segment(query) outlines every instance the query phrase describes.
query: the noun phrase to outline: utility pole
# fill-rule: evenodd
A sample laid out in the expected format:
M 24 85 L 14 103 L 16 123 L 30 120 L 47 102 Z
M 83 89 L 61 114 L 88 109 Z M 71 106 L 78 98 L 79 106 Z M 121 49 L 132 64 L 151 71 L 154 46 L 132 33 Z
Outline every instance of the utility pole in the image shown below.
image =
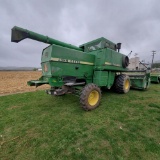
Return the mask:
M 154 58 L 154 56 L 156 53 L 157 52 L 153 50 L 152 53 L 152 57 L 151 70 L 152 70 Z
M 137 66 L 138 68 L 140 67 L 138 66 L 137 65 L 137 55 L 139 54 L 136 53 L 134 54 L 135 58 L 135 70 L 137 70 Z M 139 64 L 139 60 L 138 63 Z

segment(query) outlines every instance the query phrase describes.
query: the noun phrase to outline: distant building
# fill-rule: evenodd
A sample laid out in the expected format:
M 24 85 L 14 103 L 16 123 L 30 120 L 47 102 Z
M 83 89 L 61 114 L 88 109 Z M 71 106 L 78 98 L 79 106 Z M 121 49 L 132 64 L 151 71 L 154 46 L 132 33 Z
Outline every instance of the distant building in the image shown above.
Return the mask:
M 138 70 L 139 68 L 139 60 L 140 62 L 139 57 L 133 57 L 135 58 L 130 58 L 129 63 L 128 69 L 129 68 L 131 70 Z
M 42 71 L 42 68 L 38 68 L 38 71 Z
M 144 62 L 140 62 L 140 58 L 138 57 L 133 57 L 135 58 L 130 58 L 129 63 L 128 69 L 133 70 L 145 70 L 146 68 L 147 66 L 147 68 L 150 67 L 150 64 Z

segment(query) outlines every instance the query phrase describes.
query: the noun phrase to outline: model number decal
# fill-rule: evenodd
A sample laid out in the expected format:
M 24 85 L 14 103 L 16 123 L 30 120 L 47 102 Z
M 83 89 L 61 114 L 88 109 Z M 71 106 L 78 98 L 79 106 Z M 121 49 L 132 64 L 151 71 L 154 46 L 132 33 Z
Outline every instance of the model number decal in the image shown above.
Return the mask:
M 76 60 L 65 59 L 59 58 L 58 62 L 59 61 L 69 63 L 74 63 L 79 64 L 81 62 Z
M 61 62 L 70 63 L 81 64 L 90 65 L 94 65 L 94 63 L 83 61 L 73 60 L 60 58 L 53 58 L 52 56 L 51 60 L 54 61 L 55 61 L 59 62 L 57 61 Z

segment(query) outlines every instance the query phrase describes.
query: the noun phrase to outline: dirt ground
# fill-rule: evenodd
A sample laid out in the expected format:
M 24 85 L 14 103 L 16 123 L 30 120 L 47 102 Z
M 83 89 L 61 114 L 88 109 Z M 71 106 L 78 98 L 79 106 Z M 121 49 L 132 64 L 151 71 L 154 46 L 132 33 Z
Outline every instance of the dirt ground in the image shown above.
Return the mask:
M 50 88 L 49 85 L 44 85 L 40 86 L 37 88 L 33 86 L 34 87 L 31 87 L 27 85 L 27 81 L 31 80 L 35 80 L 40 78 L 41 76 L 41 72 L 39 71 L 0 71 L 0 96 L 3 95 L 16 93 L 32 91 L 40 90 L 44 90 Z

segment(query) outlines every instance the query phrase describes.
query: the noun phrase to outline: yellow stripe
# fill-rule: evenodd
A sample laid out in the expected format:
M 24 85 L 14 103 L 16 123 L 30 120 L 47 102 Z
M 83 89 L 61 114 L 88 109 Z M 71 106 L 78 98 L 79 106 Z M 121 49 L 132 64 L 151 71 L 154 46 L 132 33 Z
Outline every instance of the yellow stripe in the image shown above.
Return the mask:
M 121 65 L 117 64 L 113 64 L 109 62 L 105 62 L 106 65 L 118 66 L 119 67 Z
M 121 65 L 115 64 L 112 65 L 120 67 L 119 66 Z
M 91 65 L 95 65 L 92 63 L 88 62 L 80 61 L 80 64 L 84 64 Z
M 107 62 L 104 63 L 107 65 L 111 65 L 111 63 Z
M 59 58 L 51 58 L 51 60 L 55 61 L 59 61 Z

